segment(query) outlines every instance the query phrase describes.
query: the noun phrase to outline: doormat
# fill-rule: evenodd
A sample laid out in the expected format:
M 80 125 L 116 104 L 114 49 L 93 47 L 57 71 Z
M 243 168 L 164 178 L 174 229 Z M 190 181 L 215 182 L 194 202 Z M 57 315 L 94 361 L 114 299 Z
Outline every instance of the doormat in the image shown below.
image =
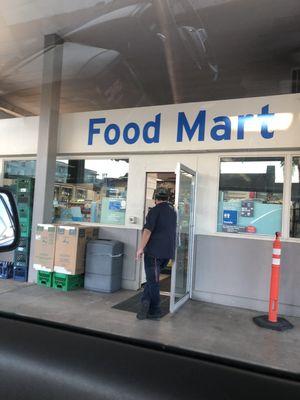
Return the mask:
M 141 290 L 141 292 L 126 300 L 111 307 L 119 310 L 131 312 L 136 313 L 139 311 L 141 304 L 141 300 L 143 292 Z M 170 298 L 167 296 L 162 295 L 160 296 L 161 302 L 161 317 L 163 317 L 169 313 L 170 302 Z

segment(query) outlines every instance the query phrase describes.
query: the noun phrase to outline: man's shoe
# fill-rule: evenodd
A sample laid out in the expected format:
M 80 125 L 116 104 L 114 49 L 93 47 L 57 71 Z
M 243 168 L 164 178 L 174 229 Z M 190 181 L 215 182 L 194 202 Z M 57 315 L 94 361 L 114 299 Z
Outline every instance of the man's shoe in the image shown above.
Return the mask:
M 148 312 L 147 317 L 147 319 L 158 320 L 162 317 L 162 313 L 160 311 L 158 312 L 152 313 Z
M 138 318 L 136 319 L 142 320 L 147 319 L 147 317 L 150 305 L 148 302 L 143 302 L 141 305 L 141 307 L 139 311 L 136 316 Z

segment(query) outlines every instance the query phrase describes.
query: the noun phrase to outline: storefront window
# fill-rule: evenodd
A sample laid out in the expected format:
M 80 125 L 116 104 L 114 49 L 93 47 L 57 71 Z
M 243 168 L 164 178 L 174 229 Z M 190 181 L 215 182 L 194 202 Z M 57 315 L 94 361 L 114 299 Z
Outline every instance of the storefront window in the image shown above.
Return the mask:
M 15 177 L 22 176 L 31 177 L 31 178 L 35 177 L 36 160 L 10 160 L 4 162 L 4 177 L 8 179 L 11 179 Z
M 5 187 L 9 188 L 13 194 L 16 194 L 17 186 L 18 179 L 27 179 L 27 178 L 31 179 L 33 183 L 31 188 L 34 188 L 34 183 L 36 164 L 36 160 L 9 160 L 4 162 L 4 180 L 3 182 Z
M 293 160 L 292 186 L 291 200 L 290 219 L 290 236 L 298 238 L 300 237 L 300 183 L 299 179 L 300 175 L 300 157 L 294 157 Z
M 56 170 L 56 178 L 54 194 L 54 221 L 66 221 L 89 222 L 117 225 L 121 225 L 125 224 L 125 218 L 127 191 L 128 168 L 129 164 L 128 160 L 116 160 L 110 159 L 108 160 L 58 160 Z
M 225 158 L 221 160 L 220 169 L 219 195 L 218 216 L 218 231 L 230 233 L 245 233 L 252 234 L 273 235 L 277 231 L 281 231 L 282 221 L 283 185 L 283 178 L 284 158 Z

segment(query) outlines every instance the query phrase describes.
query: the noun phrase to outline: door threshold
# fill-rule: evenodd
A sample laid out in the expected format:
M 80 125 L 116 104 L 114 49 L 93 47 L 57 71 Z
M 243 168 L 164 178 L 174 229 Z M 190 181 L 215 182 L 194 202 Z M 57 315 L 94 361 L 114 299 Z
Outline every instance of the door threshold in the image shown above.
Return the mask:
M 166 296 L 170 297 L 170 292 L 168 292 L 160 291 L 160 294 Z

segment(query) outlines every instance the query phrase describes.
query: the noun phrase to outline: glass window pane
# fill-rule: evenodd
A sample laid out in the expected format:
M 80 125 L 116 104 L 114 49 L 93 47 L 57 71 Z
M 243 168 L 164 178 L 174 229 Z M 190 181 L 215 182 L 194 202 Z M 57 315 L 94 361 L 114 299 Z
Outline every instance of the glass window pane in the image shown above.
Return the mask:
M 66 221 L 89 222 L 117 225 L 125 225 L 125 217 L 127 193 L 128 170 L 129 164 L 128 160 L 117 160 L 113 159 L 103 160 L 57 160 L 54 196 L 54 221 Z
M 190 235 L 191 211 L 193 207 L 194 176 L 181 169 L 180 174 L 179 192 L 177 221 L 178 227 L 178 240 L 176 252 L 176 267 L 175 290 L 175 302 L 177 302 L 187 294 L 189 290 L 187 285 L 188 281 L 189 246 L 189 241 L 191 240 Z
M 227 158 L 221 160 L 220 171 L 219 193 L 218 216 L 218 225 L 217 230 L 220 232 L 274 235 L 276 231 L 281 231 L 282 219 L 283 185 L 283 178 L 284 158 Z
M 299 181 L 300 171 L 300 157 L 294 157 L 293 160 L 292 184 L 291 202 L 290 217 L 290 237 L 300 237 L 300 185 Z
M 30 192 L 31 204 L 33 201 L 33 197 L 35 180 L 36 160 L 10 160 L 4 162 L 4 180 L 3 182 L 5 187 L 9 188 L 11 192 L 15 195 L 18 203 L 18 191 L 17 187 L 21 184 L 19 183 L 27 179 L 31 181 L 28 187 L 28 191 L 30 188 Z
M 36 162 L 35 160 L 12 160 L 8 161 L 4 161 L 4 178 L 8 179 L 12 179 L 20 176 L 23 177 L 34 178 L 35 176 Z

